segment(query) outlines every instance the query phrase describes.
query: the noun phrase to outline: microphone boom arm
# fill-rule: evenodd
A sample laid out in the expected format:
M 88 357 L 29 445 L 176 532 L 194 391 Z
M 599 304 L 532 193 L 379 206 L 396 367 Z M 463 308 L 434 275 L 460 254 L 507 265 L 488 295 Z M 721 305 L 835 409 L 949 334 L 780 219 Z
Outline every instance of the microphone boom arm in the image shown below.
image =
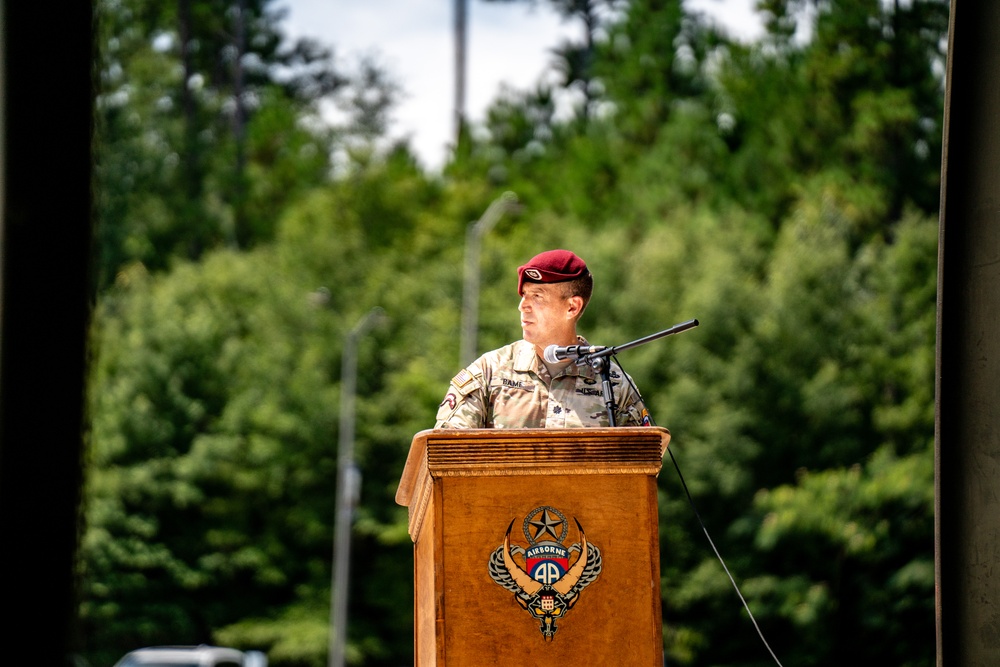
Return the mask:
M 616 427 L 616 406 L 612 384 L 610 378 L 610 365 L 606 358 L 613 355 L 617 352 L 639 346 L 652 341 L 696 327 L 700 324 L 696 318 L 675 325 L 665 330 L 621 345 L 608 347 L 582 356 L 576 361 L 578 365 L 588 364 L 602 377 L 602 391 L 608 415 L 610 427 Z
M 594 358 L 610 356 L 618 352 L 642 345 L 657 339 L 685 331 L 698 326 L 699 322 L 696 318 L 688 321 L 677 324 L 665 330 L 621 345 L 613 346 L 580 357 L 580 361 L 584 362 Z

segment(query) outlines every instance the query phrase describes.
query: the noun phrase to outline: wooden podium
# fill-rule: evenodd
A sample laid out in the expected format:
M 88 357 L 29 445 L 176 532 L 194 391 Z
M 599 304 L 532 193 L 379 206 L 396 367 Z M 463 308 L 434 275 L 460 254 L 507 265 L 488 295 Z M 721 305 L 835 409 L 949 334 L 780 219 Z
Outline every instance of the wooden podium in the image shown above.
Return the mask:
M 441 429 L 421 431 L 414 437 L 395 500 L 409 509 L 409 533 L 414 543 L 414 634 L 416 667 L 579 664 L 659 667 L 663 664 L 656 478 L 671 435 L 661 427 L 559 429 Z

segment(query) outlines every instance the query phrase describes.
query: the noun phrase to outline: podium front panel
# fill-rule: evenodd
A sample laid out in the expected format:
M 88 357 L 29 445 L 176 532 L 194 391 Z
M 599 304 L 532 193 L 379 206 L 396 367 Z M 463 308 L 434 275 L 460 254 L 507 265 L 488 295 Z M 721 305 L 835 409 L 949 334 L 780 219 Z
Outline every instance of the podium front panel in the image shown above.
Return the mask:
M 422 471 L 405 473 L 401 491 L 411 510 L 411 534 L 415 542 L 415 662 L 421 667 L 448 665 L 546 665 L 575 659 L 594 664 L 661 666 L 663 661 L 656 477 L 669 436 L 665 429 L 577 429 L 556 431 L 486 432 L 433 431 L 421 433 L 415 460 Z

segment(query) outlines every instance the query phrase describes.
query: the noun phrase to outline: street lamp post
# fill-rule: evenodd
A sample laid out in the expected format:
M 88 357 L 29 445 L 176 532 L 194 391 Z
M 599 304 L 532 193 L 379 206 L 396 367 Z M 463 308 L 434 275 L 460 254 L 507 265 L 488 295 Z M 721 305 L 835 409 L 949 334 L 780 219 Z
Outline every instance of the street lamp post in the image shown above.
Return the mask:
M 457 152 L 465 122 L 466 54 L 467 32 L 467 0 L 454 0 L 455 59 L 454 120 L 454 145 Z
M 343 352 L 342 365 L 339 438 L 338 445 L 338 477 L 335 522 L 328 663 L 329 667 L 343 667 L 345 658 L 347 615 L 348 583 L 350 552 L 350 535 L 353 512 L 359 499 L 361 475 L 354 463 L 354 432 L 357 365 L 357 345 L 362 335 L 379 322 L 384 316 L 383 309 L 375 307 L 346 335 Z
M 478 306 L 480 275 L 480 248 L 482 239 L 495 225 L 506 211 L 511 210 L 517 203 L 517 197 L 513 192 L 507 191 L 493 201 L 478 221 L 471 223 L 467 230 L 464 273 L 464 285 L 460 353 L 460 367 L 464 367 L 475 359 L 477 350 Z

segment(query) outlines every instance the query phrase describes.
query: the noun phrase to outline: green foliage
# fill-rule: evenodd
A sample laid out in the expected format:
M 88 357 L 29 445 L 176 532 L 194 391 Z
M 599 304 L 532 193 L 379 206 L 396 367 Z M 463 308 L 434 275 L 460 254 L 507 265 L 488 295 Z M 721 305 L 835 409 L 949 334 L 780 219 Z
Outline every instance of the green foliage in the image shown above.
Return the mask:
M 96 5 L 99 25 L 96 174 L 98 201 L 97 247 L 100 285 L 106 288 L 127 265 L 138 261 L 154 272 L 168 268 L 175 260 L 198 259 L 204 252 L 223 247 L 248 249 L 271 240 L 283 211 L 304 193 L 328 181 L 336 148 L 370 141 L 373 132 L 384 128 L 386 114 L 399 92 L 381 71 L 366 62 L 356 74 L 334 69 L 330 50 L 306 39 L 287 44 L 278 24 L 282 15 L 272 8 L 273 0 L 250 0 L 237 4 L 227 1 L 165 3 L 147 0 L 103 0 Z M 320 116 L 323 102 L 338 101 L 350 107 L 346 127 L 329 127 Z M 359 107 L 350 100 L 367 100 L 375 96 L 378 104 Z
M 781 228 L 760 283 L 748 282 L 741 297 L 725 301 L 744 333 L 713 350 L 706 331 L 704 348 L 691 354 L 698 365 L 670 387 L 662 402 L 672 408 L 673 449 L 681 465 L 699 513 L 732 569 L 746 577 L 745 596 L 767 621 L 765 633 L 780 640 L 777 653 L 798 664 L 819 664 L 854 657 L 850 650 L 877 651 L 895 664 L 924 664 L 933 652 L 932 643 L 908 645 L 901 629 L 906 623 L 929 628 L 934 619 L 927 579 L 914 578 L 931 561 L 934 307 L 936 223 L 916 216 L 898 224 L 892 244 L 877 236 L 851 253 L 851 222 L 830 200 L 824 208 L 805 207 Z M 667 559 L 665 597 L 668 612 L 687 628 L 685 643 L 671 649 L 677 661 L 691 652 L 713 662 L 741 664 L 747 644 L 713 645 L 711 638 L 740 631 L 738 607 L 691 572 L 718 572 L 714 554 L 695 555 L 690 564 Z M 844 554 L 865 554 L 844 573 L 829 571 L 830 562 L 841 562 L 828 544 L 798 528 L 777 542 L 777 506 L 787 521 L 808 521 L 803 510 L 815 517 L 814 532 L 831 531 Z M 875 607 L 869 592 L 898 571 L 907 577 L 907 621 L 897 624 L 892 605 Z M 662 482 L 669 498 L 663 513 L 686 523 L 683 492 L 668 478 Z M 899 265 L 915 266 L 903 291 L 894 291 L 885 283 L 900 276 Z M 755 497 L 769 499 L 767 518 L 733 509 L 750 507 Z M 809 479 L 811 494 L 827 496 L 823 502 L 789 486 Z M 732 266 L 719 274 L 738 281 L 739 272 Z M 855 478 L 867 460 L 864 486 Z M 863 623 L 850 620 L 861 610 L 868 615 Z M 854 465 L 846 477 L 836 470 Z M 714 619 L 702 625 L 687 618 Z M 713 365 L 713 351 L 723 359 Z
M 598 53 L 594 67 L 608 99 L 612 100 L 617 128 L 638 148 L 653 144 L 660 129 L 669 119 L 676 103 L 681 100 L 701 97 L 708 93 L 709 80 L 701 65 L 721 40 L 705 24 L 686 15 L 680 2 L 673 0 L 639 0 L 627 3 L 623 17 L 609 26 L 607 38 L 597 45 Z
M 137 265 L 103 296 L 94 337 L 98 361 L 92 379 L 93 455 L 88 493 L 88 534 L 84 552 L 86 591 L 82 611 L 89 648 L 106 662 L 136 645 L 239 639 L 245 647 L 266 647 L 278 664 L 319 664 L 326 651 L 326 618 L 315 620 L 316 609 L 327 615 L 339 399 L 340 341 L 368 304 L 384 295 L 387 307 L 399 308 L 395 261 L 409 262 L 394 246 L 408 240 L 382 236 L 386 225 L 398 230 L 417 225 L 411 202 L 434 202 L 434 188 L 415 173 L 391 164 L 314 194 L 285 217 L 273 244 L 251 252 L 219 251 L 162 276 L 150 275 Z M 382 387 L 387 368 L 364 344 L 358 390 L 358 462 L 366 474 L 355 548 L 360 616 L 380 619 L 379 627 L 366 630 L 352 652 L 361 660 L 409 651 L 409 598 L 410 546 L 403 509 L 391 502 L 409 440 L 440 398 L 428 387 L 420 369 L 392 376 L 394 386 Z M 321 629 L 307 630 L 301 619 L 308 619 Z M 438 369 L 440 383 L 451 369 Z
M 731 127 L 727 140 L 736 149 L 737 185 L 744 184 L 751 197 L 759 190 L 782 195 L 769 202 L 757 200 L 779 216 L 794 199 L 787 190 L 801 175 L 837 165 L 850 171 L 859 184 L 879 190 L 890 220 L 898 218 L 909 203 L 928 213 L 936 213 L 940 155 L 943 50 L 949 4 L 940 0 L 890 4 L 874 0 L 846 0 L 816 4 L 807 0 L 766 0 L 759 5 L 768 19 L 770 38 L 747 48 L 729 48 L 724 52 L 730 64 L 720 75 L 722 108 Z M 793 29 L 806 5 L 816 6 L 810 41 L 800 45 Z
M 298 63 L 290 80 L 255 71 L 246 81 L 257 102 L 236 134 L 223 112 L 233 81 L 225 71 L 222 4 L 193 5 L 189 19 L 207 45 L 187 62 L 176 42 L 184 4 L 112 0 L 100 4 L 102 37 L 98 189 L 101 291 L 93 336 L 95 358 L 89 393 L 92 428 L 82 561 L 81 635 L 92 664 L 108 664 L 137 645 L 209 641 L 265 650 L 273 666 L 323 666 L 327 649 L 343 337 L 377 305 L 388 317 L 359 341 L 355 458 L 363 480 L 353 527 L 348 661 L 359 666 L 400 665 L 412 660 L 412 548 L 395 492 L 412 435 L 430 426 L 449 377 L 457 370 L 465 229 L 506 189 L 519 199 L 482 242 L 479 347 L 488 350 L 518 337 L 514 272 L 525 258 L 550 247 L 571 247 L 586 258 L 597 279 L 581 330 L 595 344 L 624 343 L 697 317 L 699 328 L 620 354 L 659 423 L 672 430 L 671 459 L 659 476 L 664 642 L 671 664 L 763 665 L 771 662 L 705 536 L 708 531 L 769 643 L 784 664 L 827 665 L 863 658 L 894 665 L 927 665 L 933 653 L 933 391 L 942 40 L 948 11 L 944 2 L 766 0 L 769 34 L 757 44 L 737 45 L 671 0 L 556 4 L 574 18 L 592 17 L 586 44 L 566 45 L 562 55 L 587 53 L 567 85 L 587 81 L 586 111 L 561 120 L 554 101 L 566 89 L 501 90 L 482 128 L 471 128 L 440 180 L 425 175 L 405 145 L 385 146 L 383 135 L 395 83 L 370 62 L 343 99 L 356 113 L 346 128 L 317 126 L 317 102 L 349 82 L 333 74 L 315 44 L 286 49 L 267 2 L 249 4 L 262 63 Z M 806 7 L 816 9 L 807 39 L 793 29 Z M 197 70 L 201 87 L 182 85 Z M 345 160 L 331 171 L 330 152 Z
M 230 646 L 267 646 L 269 663 L 305 667 L 322 667 L 327 664 L 326 657 L 330 627 L 327 621 L 330 607 L 322 605 L 319 599 L 317 604 L 304 603 L 299 606 L 292 606 L 283 611 L 275 618 L 248 618 L 221 629 L 214 635 L 220 644 Z M 359 662 L 360 655 L 356 652 L 348 655 L 350 662 Z
M 335 471 L 327 443 L 334 439 L 336 394 L 328 379 L 336 361 L 324 343 L 335 329 L 332 316 L 310 305 L 308 289 L 276 274 L 270 253 L 240 256 L 224 252 L 199 267 L 180 267 L 165 281 L 136 276 L 107 300 L 98 339 L 100 362 L 95 371 L 93 438 L 91 531 L 84 550 L 91 580 L 101 583 L 83 610 L 94 625 L 88 637 L 99 646 L 103 637 L 138 645 L 176 641 L 175 636 L 204 642 L 240 608 L 255 608 L 309 574 L 307 553 L 327 553 L 326 515 L 332 506 L 327 486 Z M 183 597 L 162 593 L 176 587 L 186 592 Z M 148 618 L 157 612 L 174 621 Z M 100 592 L 115 591 L 110 600 Z
M 796 485 L 759 491 L 754 506 L 763 514 L 755 544 L 768 562 L 770 574 L 747 579 L 745 591 L 773 627 L 787 627 L 795 641 L 783 640 L 782 656 L 800 665 L 863 659 L 876 653 L 894 664 L 917 666 L 934 661 L 933 641 L 907 649 L 896 639 L 911 631 L 928 638 L 934 631 L 933 599 L 926 594 L 934 586 L 934 570 L 928 525 L 933 523 L 933 457 L 928 442 L 916 453 L 899 459 L 887 446 L 876 450 L 864 466 L 810 473 L 802 471 Z

